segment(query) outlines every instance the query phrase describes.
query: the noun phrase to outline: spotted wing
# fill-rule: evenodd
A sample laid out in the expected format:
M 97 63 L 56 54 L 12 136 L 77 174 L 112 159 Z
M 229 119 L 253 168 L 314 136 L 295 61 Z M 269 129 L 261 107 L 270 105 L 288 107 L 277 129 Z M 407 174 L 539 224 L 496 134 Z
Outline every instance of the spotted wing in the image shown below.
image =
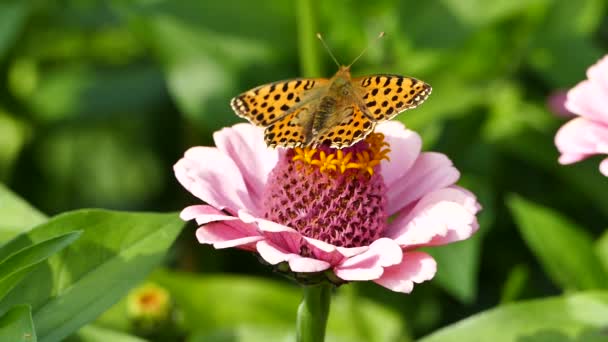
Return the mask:
M 322 87 L 328 83 L 328 79 L 316 78 L 302 78 L 276 82 L 257 87 L 235 97 L 231 101 L 231 106 L 237 115 L 246 119 L 255 125 L 265 127 L 276 121 L 284 116 L 290 108 L 304 100 L 307 96 L 307 93 L 314 88 Z
M 426 100 L 430 94 L 432 89 L 430 85 L 414 78 L 395 75 L 372 75 L 353 79 L 353 83 L 358 89 L 362 97 L 363 104 L 367 107 L 366 115 L 370 116 L 371 120 L 378 121 L 389 120 L 401 112 L 416 107 Z
M 353 104 L 341 109 L 336 112 L 340 120 L 334 124 L 329 125 L 318 132 L 311 143 L 314 147 L 320 144 L 328 145 L 334 148 L 343 148 L 348 147 L 365 138 L 373 131 L 375 124 L 367 115 L 365 115 L 358 105 Z
M 290 148 L 302 146 L 306 146 L 311 138 L 312 132 L 312 119 L 311 110 L 314 106 L 315 101 L 312 101 L 312 104 L 305 104 L 295 109 L 290 111 L 285 115 L 266 127 L 264 135 L 265 144 L 270 147 L 283 147 Z

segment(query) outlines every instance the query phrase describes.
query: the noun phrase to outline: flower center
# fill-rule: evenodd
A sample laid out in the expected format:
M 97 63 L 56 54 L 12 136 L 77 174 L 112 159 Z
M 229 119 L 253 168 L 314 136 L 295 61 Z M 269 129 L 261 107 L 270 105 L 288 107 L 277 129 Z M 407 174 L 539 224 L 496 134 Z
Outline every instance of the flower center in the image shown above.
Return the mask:
M 365 246 L 379 238 L 386 225 L 387 217 L 385 212 L 386 202 L 386 186 L 380 171 L 380 162 L 384 159 L 388 160 L 389 147 L 381 133 L 373 133 L 364 140 L 348 148 L 336 149 L 328 147 L 288 149 L 280 155 L 278 163 L 270 173 L 264 195 L 265 218 L 292 227 L 305 236 L 317 239 L 337 246 L 348 247 Z

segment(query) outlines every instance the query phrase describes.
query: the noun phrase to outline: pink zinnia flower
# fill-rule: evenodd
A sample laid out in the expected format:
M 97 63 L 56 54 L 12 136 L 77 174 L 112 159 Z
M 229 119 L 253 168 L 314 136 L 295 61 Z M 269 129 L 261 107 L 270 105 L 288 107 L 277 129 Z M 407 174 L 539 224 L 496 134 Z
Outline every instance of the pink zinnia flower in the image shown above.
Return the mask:
M 555 143 L 561 155 L 558 161 L 562 164 L 572 164 L 595 154 L 608 154 L 608 56 L 606 56 L 586 71 L 588 79 L 581 82 L 569 91 L 567 95 L 566 108 L 570 111 L 581 116 L 570 121 L 560 128 L 555 137 Z M 608 157 L 600 163 L 599 170 L 608 177 Z
M 557 90 L 551 93 L 547 99 L 547 105 L 550 111 L 557 116 L 565 118 L 571 118 L 575 116 L 575 115 L 567 109 L 565 105 L 567 98 L 567 90 Z
M 174 166 L 176 177 L 185 188 L 208 205 L 187 206 L 180 214 L 183 220 L 195 219 L 199 226 L 196 235 L 200 243 L 211 244 L 216 248 L 236 247 L 258 253 L 265 262 L 303 282 L 328 280 L 336 284 L 352 281 L 371 280 L 392 290 L 409 293 L 414 285 L 433 278 L 437 264 L 431 256 L 415 249 L 424 246 L 435 246 L 469 238 L 478 228 L 476 213 L 481 209 L 474 195 L 454 185 L 460 174 L 444 154 L 421 151 L 421 138 L 398 122 L 387 122 L 378 126 L 375 133 L 351 147 L 340 150 L 324 147 L 270 150 L 263 142 L 263 130 L 248 124 L 238 124 L 215 133 L 214 138 L 217 147 L 192 147 Z

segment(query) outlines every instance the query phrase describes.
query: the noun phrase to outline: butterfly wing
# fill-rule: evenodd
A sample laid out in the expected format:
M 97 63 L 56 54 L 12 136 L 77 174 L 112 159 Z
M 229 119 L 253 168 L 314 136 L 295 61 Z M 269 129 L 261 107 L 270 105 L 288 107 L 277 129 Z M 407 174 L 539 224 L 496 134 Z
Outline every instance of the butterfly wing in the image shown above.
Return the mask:
M 271 83 L 257 87 L 235 97 L 231 101 L 231 106 L 237 115 L 246 119 L 255 125 L 265 127 L 285 116 L 291 107 L 295 110 L 297 106 L 308 101 L 312 95 L 311 90 L 322 87 L 328 83 L 328 79 L 316 78 L 300 78 L 295 79 Z
M 305 104 L 291 110 L 285 115 L 266 127 L 264 134 L 264 138 L 266 145 L 273 148 L 279 146 L 289 148 L 302 146 L 306 146 L 311 138 L 312 132 L 312 120 L 311 109 L 316 101 L 312 100 L 310 104 Z
M 336 111 L 336 117 L 339 118 L 336 122 L 325 126 L 325 128 L 319 131 L 311 143 L 314 147 L 320 144 L 328 145 L 337 149 L 348 147 L 363 139 L 373 131 L 375 124 L 367 115 L 365 115 L 359 106 L 351 102 L 351 103 Z
M 432 89 L 430 85 L 414 78 L 395 75 L 372 75 L 353 79 L 353 83 L 357 89 L 362 98 L 362 105 L 366 106 L 365 114 L 375 121 L 383 121 L 391 119 L 401 112 L 416 107 L 426 100 L 430 94 Z

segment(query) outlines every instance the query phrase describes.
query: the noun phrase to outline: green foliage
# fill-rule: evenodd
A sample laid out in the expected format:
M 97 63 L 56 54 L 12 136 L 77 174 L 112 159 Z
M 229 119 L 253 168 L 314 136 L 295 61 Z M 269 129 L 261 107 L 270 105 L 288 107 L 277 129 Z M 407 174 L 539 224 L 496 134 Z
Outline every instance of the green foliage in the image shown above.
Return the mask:
M 4 1 L 0 6 L 0 59 L 3 59 L 14 43 L 20 31 L 24 28 L 26 20 L 30 7 L 26 2 L 16 1 Z
M 13 288 L 17 284 L 29 273 L 33 270 L 35 266 L 44 261 L 49 257 L 73 242 L 80 237 L 81 231 L 74 231 L 28 246 L 16 252 L 9 254 L 11 252 L 5 252 L 6 249 L 11 249 L 11 243 L 3 246 L 0 250 L 0 255 L 6 256 L 0 263 L 0 300 L 6 296 Z
M 34 226 L 45 221 L 46 217 L 36 209 L 32 207 L 22 199 L 17 196 L 0 183 L 0 207 L 0 217 L 2 218 L 0 222 L 0 241 L 5 241 L 15 236 L 20 233 L 28 230 Z
M 438 269 L 442 270 L 437 275 L 437 279 L 438 285 L 442 286 L 451 294 L 463 302 L 470 303 L 475 299 L 477 287 L 477 276 L 479 259 L 481 244 L 481 234 L 465 241 L 430 250 L 430 252 L 436 260 L 438 264 Z
M 235 276 L 200 276 L 163 270 L 155 272 L 150 279 L 169 290 L 183 319 L 184 330 L 191 332 L 193 341 L 213 340 L 224 341 L 262 341 L 264 337 L 273 336 L 279 341 L 285 338 L 293 339 L 295 335 L 296 312 L 302 295 L 301 289 L 283 283 L 253 277 Z M 364 298 L 348 295 L 348 290 L 342 288 L 332 299 L 327 327 L 328 341 L 388 341 L 401 337 L 402 324 L 395 313 Z M 97 324 L 117 330 L 130 330 L 124 300 L 98 319 Z
M 66 337 L 88 322 L 95 318 L 126 294 L 128 290 L 139 282 L 156 266 L 162 261 L 168 248 L 172 245 L 183 224 L 175 214 L 124 213 L 99 210 L 82 210 L 58 215 L 0 246 L 0 312 L 7 315 L 20 304 L 30 304 L 37 337 L 42 341 L 57 341 Z M 23 212 L 41 215 L 16 196 L 9 197 L 10 192 L 4 191 L 4 198 L 10 208 L 19 208 Z M 41 219 L 35 217 L 23 221 L 22 226 Z
M 596 242 L 594 247 L 594 251 L 598 257 L 604 268 L 604 272 L 608 272 L 608 230 L 606 230 L 602 235 Z
M 508 304 L 479 314 L 441 330 L 427 337 L 420 339 L 419 342 L 482 341 L 523 341 L 530 342 L 537 341 L 572 342 L 595 341 L 606 341 L 605 331 L 601 330 L 608 324 L 608 293 L 604 292 L 592 293 L 583 293 L 557 298 L 543 299 L 513 304 Z
M 585 290 L 603 288 L 608 288 L 608 276 L 595 252 L 592 239 L 585 231 L 560 215 L 546 208 L 541 207 L 518 197 L 512 196 L 508 202 L 522 235 L 529 247 L 543 265 L 545 270 L 555 283 L 566 290 Z
M 31 309 L 29 305 L 17 305 L 0 317 L 0 340 L 4 341 L 27 342 L 36 342 L 37 340 L 36 334 L 32 320 Z
M 172 243 L 180 229 L 182 224 L 174 214 L 139 214 L 117 213 L 93 210 L 84 210 L 61 215 L 34 229 L 24 238 L 11 241 L 10 250 L 63 232 L 67 229 L 80 229 L 84 232 L 79 240 L 24 280 L 19 288 L 0 303 L 0 308 L 6 308 L 23 301 L 33 303 L 34 320 L 40 341 L 57 341 L 67 336 L 78 328 L 96 317 L 120 298 L 135 284 L 142 280 L 163 258 L 166 250 Z
M 100 327 L 93 325 L 87 325 L 78 331 L 78 333 L 72 336 L 65 341 L 70 342 L 103 342 L 107 341 L 118 342 L 145 342 L 146 340 L 138 337 L 121 332 L 105 328 Z

